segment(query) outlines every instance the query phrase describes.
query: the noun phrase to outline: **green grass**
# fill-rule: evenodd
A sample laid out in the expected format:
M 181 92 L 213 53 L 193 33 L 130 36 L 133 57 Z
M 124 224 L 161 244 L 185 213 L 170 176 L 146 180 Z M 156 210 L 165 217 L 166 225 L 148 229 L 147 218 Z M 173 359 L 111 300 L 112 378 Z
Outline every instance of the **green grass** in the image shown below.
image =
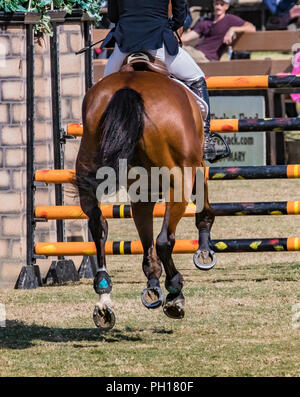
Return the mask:
M 186 298 L 186 310 L 184 320 L 173 320 L 166 317 L 161 309 L 151 311 L 143 307 L 139 296 L 146 284 L 144 275 L 141 269 L 141 256 L 116 256 L 107 258 L 109 272 L 113 282 L 112 299 L 116 316 L 115 328 L 103 334 L 93 325 L 92 312 L 97 299 L 92 286 L 92 280 L 83 280 L 77 283 L 61 286 L 49 286 L 30 291 L 9 289 L 0 291 L 0 303 L 5 303 L 7 315 L 7 328 L 0 328 L 0 376 L 122 376 L 299 376 L 300 328 L 292 325 L 293 305 L 300 302 L 300 278 L 299 253 L 280 252 L 276 253 L 236 254 L 218 254 L 218 264 L 210 272 L 201 272 L 194 267 L 191 255 L 175 255 L 175 262 L 185 279 L 184 293 Z M 209 183 L 211 201 L 247 201 L 294 200 L 299 198 L 300 180 L 278 181 L 232 181 Z M 213 238 L 298 236 L 300 216 L 267 216 L 259 217 L 218 218 L 212 230 Z M 109 239 L 138 239 L 132 220 L 109 220 Z M 187 218 L 181 221 L 178 227 L 178 238 L 197 238 L 193 219 Z M 161 220 L 155 221 L 155 234 L 159 231 Z M 162 287 L 165 280 L 162 274 Z
M 7 327 L 0 330 L 1 348 L 0 352 L 1 366 L 1 376 L 282 376 L 299 376 L 299 329 L 293 329 L 291 322 L 291 308 L 299 295 L 299 268 L 295 270 L 293 281 L 285 280 L 285 265 L 278 264 L 276 280 L 272 277 L 262 277 L 262 273 L 273 272 L 267 264 L 260 268 L 260 275 L 252 275 L 255 268 L 244 270 L 242 275 L 237 274 L 238 270 L 233 264 L 225 279 L 222 270 L 214 269 L 209 276 L 191 268 L 184 288 L 186 299 L 186 314 L 183 320 L 176 321 L 165 317 L 161 309 L 149 312 L 140 304 L 140 292 L 144 287 L 144 282 L 140 276 L 137 284 L 115 282 L 112 294 L 117 320 L 114 330 L 102 334 L 94 326 L 91 316 L 96 297 L 93 292 L 91 281 L 84 281 L 71 285 L 41 288 L 33 291 L 18 291 L 0 292 L 1 302 L 6 302 L 7 318 Z M 111 272 L 114 281 L 120 281 L 118 271 L 115 267 Z M 134 270 L 132 264 L 129 269 L 134 274 Z

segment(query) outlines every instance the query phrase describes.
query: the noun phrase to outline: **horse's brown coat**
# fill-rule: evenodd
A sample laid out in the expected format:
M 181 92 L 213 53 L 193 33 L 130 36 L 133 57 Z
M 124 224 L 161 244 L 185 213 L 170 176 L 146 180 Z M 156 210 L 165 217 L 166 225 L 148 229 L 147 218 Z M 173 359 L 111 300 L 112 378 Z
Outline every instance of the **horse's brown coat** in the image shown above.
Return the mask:
M 83 104 L 83 135 L 76 164 L 76 172 L 78 180 L 87 173 L 91 175 L 96 173 L 94 161 L 101 143 L 101 131 L 99 127 L 100 120 L 114 93 L 123 88 L 130 88 L 141 94 L 147 115 L 142 136 L 136 147 L 132 165 L 146 168 L 149 176 L 152 167 L 180 168 L 184 175 L 184 167 L 192 167 L 193 171 L 192 176 L 189 180 L 182 181 L 191 193 L 194 184 L 196 168 L 202 165 L 204 140 L 203 125 L 201 111 L 193 95 L 180 84 L 160 74 L 144 71 L 114 73 L 104 78 L 92 87 L 85 96 Z M 149 282 L 154 279 L 158 288 L 163 264 L 166 274 L 166 286 L 170 293 L 169 301 L 165 307 L 165 313 L 171 317 L 176 318 L 182 318 L 184 298 L 181 292 L 183 284 L 183 278 L 175 267 L 171 255 L 175 240 L 175 233 L 176 227 L 184 212 L 188 201 L 183 197 L 181 202 L 176 202 L 172 200 L 174 193 L 172 186 L 170 191 L 171 201 L 166 204 L 166 211 L 161 232 L 157 238 L 156 248 L 154 244 L 152 214 L 154 203 L 132 203 L 133 217 L 143 245 L 144 251 L 143 270 Z M 82 190 L 79 189 L 81 204 L 83 210 L 90 219 L 89 225 L 97 248 L 99 267 L 105 267 L 104 245 L 107 234 L 107 225 L 98 207 L 97 202 Z M 208 202 L 206 185 L 205 192 L 205 208 L 202 214 L 196 217 L 196 225 L 198 229 L 208 231 L 205 241 L 199 242 L 203 249 L 208 249 L 209 232 L 213 219 Z M 96 211 L 99 218 L 96 223 L 95 218 Z M 154 290 L 148 286 L 148 293 Z

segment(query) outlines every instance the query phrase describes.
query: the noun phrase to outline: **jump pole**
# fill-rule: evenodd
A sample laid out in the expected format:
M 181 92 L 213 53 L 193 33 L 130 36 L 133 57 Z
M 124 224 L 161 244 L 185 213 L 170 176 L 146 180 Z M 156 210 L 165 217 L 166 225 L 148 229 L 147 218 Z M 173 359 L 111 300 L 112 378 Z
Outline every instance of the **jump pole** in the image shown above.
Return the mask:
M 292 118 L 269 118 L 247 119 L 211 119 L 211 130 L 213 131 L 226 133 L 227 132 L 262 132 L 266 131 L 271 132 L 279 132 L 300 130 L 300 118 L 296 117 Z M 67 136 L 81 137 L 83 133 L 83 127 L 82 123 L 68 123 L 66 130 Z
M 207 180 L 230 180 L 253 179 L 287 179 L 300 178 L 300 164 L 296 165 L 285 165 L 263 166 L 219 167 L 206 167 L 206 175 Z M 57 169 L 53 170 L 43 169 L 41 170 L 37 170 L 34 177 L 36 182 L 42 182 L 48 184 L 52 184 L 73 183 L 75 180 L 75 170 L 65 170 Z
M 34 218 L 34 165 L 34 139 L 35 135 L 34 126 L 35 102 L 34 91 L 34 44 L 33 21 L 26 23 L 26 99 L 27 97 L 26 114 L 27 121 L 26 124 L 26 141 L 27 145 L 26 150 L 26 206 L 26 265 L 22 267 L 14 288 L 17 289 L 33 289 L 42 285 L 42 282 L 39 268 L 36 264 L 36 259 L 34 251 L 34 231 L 35 227 Z
M 215 252 L 223 253 L 262 252 L 300 251 L 300 237 L 290 237 L 288 238 L 274 238 L 236 239 L 212 240 L 212 246 Z M 96 250 L 94 242 L 79 242 L 57 243 L 45 242 L 35 244 L 35 253 L 46 257 L 53 256 L 81 256 L 96 255 Z M 140 241 L 107 241 L 105 244 L 105 251 L 106 255 L 120 255 L 143 254 L 143 249 Z M 175 254 L 186 254 L 194 253 L 198 248 L 198 240 L 176 240 L 173 252 Z
M 237 76 L 210 76 L 206 77 L 206 81 L 208 89 L 213 90 L 224 89 L 222 90 L 231 89 L 254 89 L 285 88 L 300 88 L 300 75 L 283 74 L 279 75 L 271 75 Z
M 298 215 L 300 212 L 300 201 L 285 201 L 283 202 L 244 202 L 228 203 L 211 203 L 211 206 L 216 216 L 227 216 L 264 215 Z M 80 206 L 37 206 L 35 209 L 35 217 L 47 220 L 68 219 L 87 219 Z M 103 216 L 107 219 L 113 219 L 132 218 L 132 211 L 130 205 L 123 204 L 119 205 L 100 205 Z M 154 206 L 153 217 L 158 218 L 164 217 L 165 211 L 165 204 L 159 203 Z M 188 204 L 183 217 L 194 217 L 196 208 L 194 204 Z
M 64 156 L 62 147 L 64 143 L 63 131 L 61 127 L 61 109 L 60 86 L 59 48 L 58 34 L 57 29 L 57 24 L 54 20 L 52 23 L 53 34 L 50 38 L 50 58 L 51 80 L 52 112 L 53 138 L 54 169 L 64 169 Z M 58 257 L 57 260 L 52 262 L 44 281 L 45 284 L 52 283 L 58 283 L 70 281 L 79 281 L 79 276 L 74 263 L 72 259 L 65 259 L 63 255 Z M 57 240 L 63 243 L 66 239 L 64 220 L 60 219 L 56 221 L 56 226 Z M 63 186 L 61 185 L 55 184 L 55 199 L 56 205 L 63 205 L 64 199 Z

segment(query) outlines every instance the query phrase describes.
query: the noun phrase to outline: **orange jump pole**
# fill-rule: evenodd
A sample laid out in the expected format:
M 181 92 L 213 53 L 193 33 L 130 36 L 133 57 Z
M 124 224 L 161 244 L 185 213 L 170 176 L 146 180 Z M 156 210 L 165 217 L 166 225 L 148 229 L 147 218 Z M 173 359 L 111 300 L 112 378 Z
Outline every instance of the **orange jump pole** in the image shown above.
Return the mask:
M 42 170 L 37 170 L 35 173 L 35 181 L 39 182 L 43 182 L 47 184 L 51 184 L 72 183 L 75 179 L 75 170 L 66 170 L 56 169 L 52 170 L 44 169 L 40 169 Z
M 300 130 L 300 118 L 297 117 L 293 118 L 272 118 L 250 119 L 211 119 L 211 130 L 213 131 L 226 133 L 233 132 L 260 132 L 265 131 L 276 132 L 291 131 Z M 73 123 L 67 125 L 67 134 L 73 136 L 78 137 L 82 136 L 83 132 L 83 128 L 81 123 Z
M 36 243 L 35 248 L 35 252 L 37 255 L 52 256 L 83 256 L 96 255 L 96 250 L 94 242 L 77 242 L 61 243 L 57 243 Z M 108 255 L 143 254 L 143 248 L 140 241 L 119 241 L 115 242 L 111 241 L 107 241 L 105 245 L 105 253 Z M 198 247 L 198 240 L 177 240 L 173 252 L 176 253 L 190 253 L 196 251 Z
M 207 86 L 209 90 L 228 89 L 265 89 L 269 88 L 269 76 L 265 75 L 256 75 L 252 76 L 210 76 L 206 77 Z
M 252 239 L 236 239 L 212 240 L 212 247 L 215 252 L 221 252 L 225 253 L 230 252 L 271 252 L 300 251 L 300 237 L 291 237 L 289 238 L 272 238 L 266 239 L 262 238 Z M 94 242 L 67 242 L 57 243 L 46 242 L 35 244 L 35 255 L 47 256 L 87 256 L 97 254 Z M 143 254 L 143 249 L 140 241 L 107 241 L 105 245 L 105 253 L 108 255 L 120 255 Z M 198 248 L 198 240 L 176 240 L 173 253 L 180 254 L 194 253 Z
M 300 88 L 300 75 L 285 74 L 277 75 L 269 75 L 239 76 L 210 76 L 206 77 L 207 86 L 209 90 L 228 89 L 258 89 L 279 88 L 283 88 L 287 89 L 292 88 Z
M 43 218 L 49 220 L 76 219 L 87 219 L 87 216 L 83 212 L 80 206 L 37 206 L 35 209 L 35 218 Z M 104 205 L 100 205 L 102 213 L 105 218 L 109 219 L 118 218 L 116 219 L 125 218 L 132 218 L 132 213 L 131 206 L 126 204 L 116 205 Z M 164 217 L 165 211 L 165 204 L 158 203 L 156 204 L 152 215 L 156 218 Z M 193 217 L 195 214 L 195 205 L 189 203 L 183 216 L 188 217 Z
M 242 203 L 238 202 L 234 203 L 211 203 L 211 206 L 214 211 L 216 216 L 226 216 L 261 215 L 298 215 L 300 212 L 300 201 L 287 201 L 283 202 L 252 202 Z M 35 210 L 35 217 L 50 220 L 79 219 L 88 219 L 79 206 L 37 206 Z M 131 206 L 126 204 L 122 204 L 120 205 L 100 205 L 103 216 L 108 219 L 132 218 Z M 160 203 L 155 205 L 153 215 L 156 218 L 164 217 L 165 211 L 165 205 Z M 195 205 L 189 203 L 183 216 L 186 217 L 191 217 L 195 216 Z
M 296 165 L 285 165 L 263 166 L 220 167 L 206 167 L 205 174 L 207 180 L 211 180 L 256 179 L 300 178 L 300 164 Z M 35 173 L 35 181 L 42 182 L 48 184 L 52 183 L 56 184 L 63 183 L 73 183 L 75 176 L 75 170 L 37 170 Z

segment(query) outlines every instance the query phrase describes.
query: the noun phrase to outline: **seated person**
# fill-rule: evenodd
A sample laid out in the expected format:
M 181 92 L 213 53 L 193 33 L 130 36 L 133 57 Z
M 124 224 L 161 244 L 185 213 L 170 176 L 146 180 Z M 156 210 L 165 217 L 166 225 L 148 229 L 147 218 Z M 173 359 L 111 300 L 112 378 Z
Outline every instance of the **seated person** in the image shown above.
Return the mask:
M 194 47 L 184 47 L 193 57 L 198 62 L 206 62 L 214 60 L 219 60 L 225 51 L 227 46 L 231 44 L 237 32 L 254 32 L 256 29 L 254 25 L 249 22 L 245 21 L 239 17 L 231 14 L 226 14 L 226 13 L 230 6 L 230 0 L 214 0 L 213 4 L 214 10 L 213 18 L 200 19 L 195 25 L 191 31 L 183 33 L 182 37 L 181 37 L 183 44 L 187 45 L 190 41 L 202 38 L 202 41 Z
M 267 19 L 266 26 L 266 30 L 283 30 L 287 29 L 287 27 L 291 20 L 299 16 L 299 7 L 297 4 L 297 0 L 263 0 L 263 2 L 272 15 Z
M 297 4 L 297 0 L 263 0 L 263 2 L 273 15 L 281 15 L 287 12 L 291 9 Z

